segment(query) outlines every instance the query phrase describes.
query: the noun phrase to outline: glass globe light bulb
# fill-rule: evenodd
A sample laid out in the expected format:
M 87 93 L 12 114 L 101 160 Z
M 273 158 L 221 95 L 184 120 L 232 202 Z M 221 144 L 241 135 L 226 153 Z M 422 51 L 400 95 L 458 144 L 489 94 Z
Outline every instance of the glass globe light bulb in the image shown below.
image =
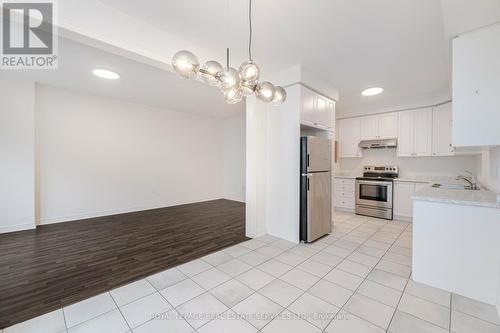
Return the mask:
M 216 61 L 207 61 L 202 65 L 200 70 L 200 74 L 204 82 L 208 84 L 213 86 L 217 86 L 220 82 L 217 78 L 217 74 L 222 71 L 223 68 L 221 64 Z
M 250 83 L 254 83 L 259 80 L 260 74 L 260 70 L 258 66 L 251 60 L 248 60 L 240 65 L 239 70 L 239 74 L 241 79 Z
M 196 75 L 199 68 L 199 62 L 196 56 L 191 52 L 186 50 L 182 50 L 177 52 L 172 59 L 172 65 L 175 71 L 182 77 L 188 79 L 192 78 Z
M 244 81 L 241 81 L 240 86 L 242 90 L 244 95 L 247 96 L 254 94 L 254 88 L 255 84 L 247 81 L 242 80 Z
M 287 94 L 285 89 L 283 87 L 279 86 L 276 87 L 275 95 L 273 101 L 272 101 L 274 105 L 278 105 L 284 102 L 286 99 Z
M 230 68 L 225 68 L 219 73 L 218 78 L 220 80 L 220 84 L 222 89 L 234 88 L 239 86 L 240 82 L 239 74 L 237 70 L 233 68 L 229 67 Z
M 257 96 L 261 101 L 265 102 L 269 102 L 273 101 L 275 94 L 276 90 L 273 84 L 269 82 L 266 81 L 261 83 L 257 86 Z
M 228 88 L 223 91 L 224 93 L 224 97 L 226 102 L 230 104 L 235 104 L 241 101 L 243 97 L 243 93 L 241 88 L 237 87 L 231 87 L 233 88 Z

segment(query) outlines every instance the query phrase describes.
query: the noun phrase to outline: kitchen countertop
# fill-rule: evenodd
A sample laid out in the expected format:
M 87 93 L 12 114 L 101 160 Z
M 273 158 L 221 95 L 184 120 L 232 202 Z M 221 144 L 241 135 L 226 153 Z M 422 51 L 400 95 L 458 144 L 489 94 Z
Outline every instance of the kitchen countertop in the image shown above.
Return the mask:
M 496 192 L 481 190 L 479 191 L 465 190 L 434 188 L 429 186 L 422 189 L 415 193 L 415 194 L 412 198 L 415 200 L 454 204 L 460 205 L 475 206 L 500 209 L 500 202 L 497 201 L 497 194 Z
M 447 184 L 460 183 L 462 182 L 456 180 L 455 177 L 445 176 L 440 176 L 420 175 L 405 175 L 405 176 L 395 179 L 396 182 L 405 182 L 426 183 L 445 183 Z

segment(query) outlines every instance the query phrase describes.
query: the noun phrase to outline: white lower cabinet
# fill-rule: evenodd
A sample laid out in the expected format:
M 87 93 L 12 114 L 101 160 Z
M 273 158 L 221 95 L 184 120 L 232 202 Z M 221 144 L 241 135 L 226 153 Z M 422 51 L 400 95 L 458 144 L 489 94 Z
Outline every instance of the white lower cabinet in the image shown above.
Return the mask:
M 414 193 L 415 189 L 415 183 L 407 182 L 395 182 L 394 187 L 394 216 L 407 218 L 411 218 L 413 214 L 413 205 L 411 197 Z
M 355 179 L 339 178 L 334 178 L 334 202 L 335 208 L 338 208 L 346 210 L 353 211 L 355 207 Z
M 417 192 L 424 187 L 429 186 L 429 183 L 413 182 L 401 182 L 395 181 L 394 186 L 394 214 L 395 219 L 412 220 L 413 216 L 413 203 L 412 196 Z

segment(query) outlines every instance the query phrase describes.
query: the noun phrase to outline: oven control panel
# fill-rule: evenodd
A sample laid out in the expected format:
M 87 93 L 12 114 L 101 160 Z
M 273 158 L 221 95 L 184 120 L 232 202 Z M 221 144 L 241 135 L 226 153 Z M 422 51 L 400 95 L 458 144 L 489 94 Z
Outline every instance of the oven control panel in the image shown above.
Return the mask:
M 363 167 L 364 172 L 383 173 L 399 173 L 399 169 L 398 166 L 364 166 L 364 169 Z

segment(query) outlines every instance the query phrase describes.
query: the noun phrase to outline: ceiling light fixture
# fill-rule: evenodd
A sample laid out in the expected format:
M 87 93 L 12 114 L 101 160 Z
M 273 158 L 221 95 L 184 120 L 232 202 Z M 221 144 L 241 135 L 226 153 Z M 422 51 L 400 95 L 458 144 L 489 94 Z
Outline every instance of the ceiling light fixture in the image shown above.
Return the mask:
M 216 61 L 208 61 L 200 66 L 198 59 L 194 54 L 186 50 L 179 51 L 173 56 L 172 65 L 174 69 L 181 78 L 190 79 L 196 78 L 199 74 L 203 81 L 211 85 L 219 87 L 224 96 L 226 103 L 233 104 L 240 102 L 244 96 L 248 96 L 254 94 L 262 101 L 277 105 L 283 103 L 286 99 L 287 94 L 284 88 L 274 85 L 268 81 L 259 82 L 260 74 L 260 70 L 256 63 L 252 60 L 251 50 L 252 46 L 252 0 L 249 0 L 249 36 L 248 51 L 249 59 L 241 64 L 238 70 L 229 66 L 229 48 L 227 49 L 226 60 L 226 68 Z
M 94 69 L 93 72 L 93 74 L 101 78 L 112 80 L 115 80 L 120 78 L 120 75 L 117 73 L 109 70 L 103 69 Z
M 383 88 L 377 87 L 372 87 L 374 88 L 369 88 L 362 91 L 361 94 L 365 96 L 372 96 L 377 95 L 383 92 Z

